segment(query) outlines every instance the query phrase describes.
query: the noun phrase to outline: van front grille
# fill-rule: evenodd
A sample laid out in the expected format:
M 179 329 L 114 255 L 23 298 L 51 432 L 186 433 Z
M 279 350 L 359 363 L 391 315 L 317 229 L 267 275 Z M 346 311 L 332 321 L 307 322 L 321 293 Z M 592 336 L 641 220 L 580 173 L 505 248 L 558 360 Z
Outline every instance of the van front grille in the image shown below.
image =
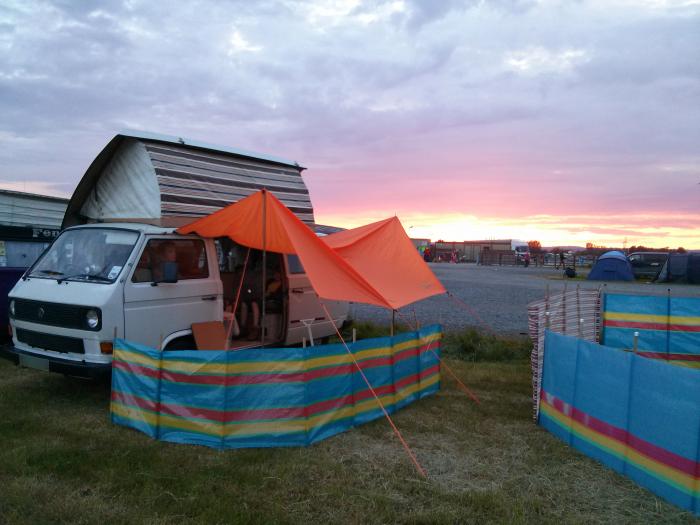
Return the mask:
M 22 299 L 9 299 L 15 301 L 15 313 L 14 318 L 18 320 L 27 321 L 35 323 L 66 328 L 96 331 L 100 330 L 101 326 L 101 313 L 98 308 L 41 301 Z M 98 314 L 98 326 L 94 328 L 88 327 L 86 323 L 86 314 L 88 310 L 95 310 Z
M 64 353 L 84 353 L 84 347 L 82 339 L 48 334 L 21 329 L 16 329 L 16 334 L 18 341 L 33 347 Z

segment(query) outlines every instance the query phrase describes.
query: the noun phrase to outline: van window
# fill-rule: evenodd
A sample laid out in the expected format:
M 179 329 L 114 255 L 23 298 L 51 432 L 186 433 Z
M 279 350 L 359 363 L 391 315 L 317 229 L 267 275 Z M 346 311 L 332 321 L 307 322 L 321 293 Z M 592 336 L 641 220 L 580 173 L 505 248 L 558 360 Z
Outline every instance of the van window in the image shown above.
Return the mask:
M 199 279 L 209 277 L 206 252 L 204 242 L 199 239 L 180 239 L 176 240 L 166 239 L 153 239 L 148 242 L 133 274 L 132 283 L 160 281 L 163 277 L 163 262 L 176 262 L 178 266 L 178 280 Z
M 305 273 L 303 266 L 298 256 L 294 254 L 288 254 L 287 259 L 288 269 L 290 274 L 301 274 Z
M 82 281 L 107 284 L 112 283 L 117 279 L 128 259 L 138 238 L 137 232 L 109 228 L 88 227 L 64 230 L 31 270 L 30 277 L 59 280 Z

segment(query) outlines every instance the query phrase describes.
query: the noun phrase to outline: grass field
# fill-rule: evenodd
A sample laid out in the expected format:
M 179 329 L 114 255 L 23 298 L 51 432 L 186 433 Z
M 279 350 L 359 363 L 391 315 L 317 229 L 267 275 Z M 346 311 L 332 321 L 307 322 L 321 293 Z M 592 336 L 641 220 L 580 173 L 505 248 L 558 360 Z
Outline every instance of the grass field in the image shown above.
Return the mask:
M 429 474 L 428 480 L 420 479 L 385 420 L 379 420 L 308 448 L 231 450 L 222 452 L 199 447 L 156 442 L 137 432 L 109 423 L 109 387 L 18 368 L 0 360 L 0 523 L 303 523 L 307 522 L 338 523 L 694 523 L 691 515 L 663 502 L 638 486 L 570 449 L 533 424 L 531 419 L 529 367 L 525 360 L 494 363 L 448 359 L 448 364 L 482 398 L 479 407 L 458 390 L 446 374 L 440 394 L 413 404 L 395 415 L 394 419 Z

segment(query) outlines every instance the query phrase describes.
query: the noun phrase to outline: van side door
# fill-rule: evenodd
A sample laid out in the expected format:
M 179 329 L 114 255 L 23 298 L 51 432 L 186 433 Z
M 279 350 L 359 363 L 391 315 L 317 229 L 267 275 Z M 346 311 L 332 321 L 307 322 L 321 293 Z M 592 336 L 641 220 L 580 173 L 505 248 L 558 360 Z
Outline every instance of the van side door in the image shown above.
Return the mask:
M 213 243 L 197 237 L 181 237 L 147 236 L 142 251 L 125 284 L 124 297 L 125 338 L 156 348 L 163 339 L 178 331 L 190 330 L 192 323 L 221 320 L 223 316 L 222 287 L 216 263 L 216 255 Z M 165 265 L 177 263 L 177 282 L 162 282 L 168 272 L 164 271 Z
M 314 340 L 335 334 L 335 328 L 328 318 L 310 281 L 296 255 L 286 255 L 285 261 L 289 292 L 287 336 L 285 340 L 285 344 L 295 344 L 301 342 L 304 338 L 309 339 L 309 331 L 306 325 L 310 325 Z M 339 328 L 347 318 L 348 308 L 348 303 L 323 299 L 323 303 Z

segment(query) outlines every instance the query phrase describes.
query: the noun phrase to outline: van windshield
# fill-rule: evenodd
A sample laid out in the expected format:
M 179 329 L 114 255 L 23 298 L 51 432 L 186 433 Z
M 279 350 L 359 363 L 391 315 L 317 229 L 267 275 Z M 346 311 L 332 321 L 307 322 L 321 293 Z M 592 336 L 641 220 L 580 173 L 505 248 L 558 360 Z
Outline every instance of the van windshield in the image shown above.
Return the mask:
M 53 279 L 60 281 L 75 280 L 109 284 L 114 282 L 121 272 L 140 234 L 132 231 L 104 228 L 83 228 L 64 231 L 43 255 L 31 270 L 29 277 Z

